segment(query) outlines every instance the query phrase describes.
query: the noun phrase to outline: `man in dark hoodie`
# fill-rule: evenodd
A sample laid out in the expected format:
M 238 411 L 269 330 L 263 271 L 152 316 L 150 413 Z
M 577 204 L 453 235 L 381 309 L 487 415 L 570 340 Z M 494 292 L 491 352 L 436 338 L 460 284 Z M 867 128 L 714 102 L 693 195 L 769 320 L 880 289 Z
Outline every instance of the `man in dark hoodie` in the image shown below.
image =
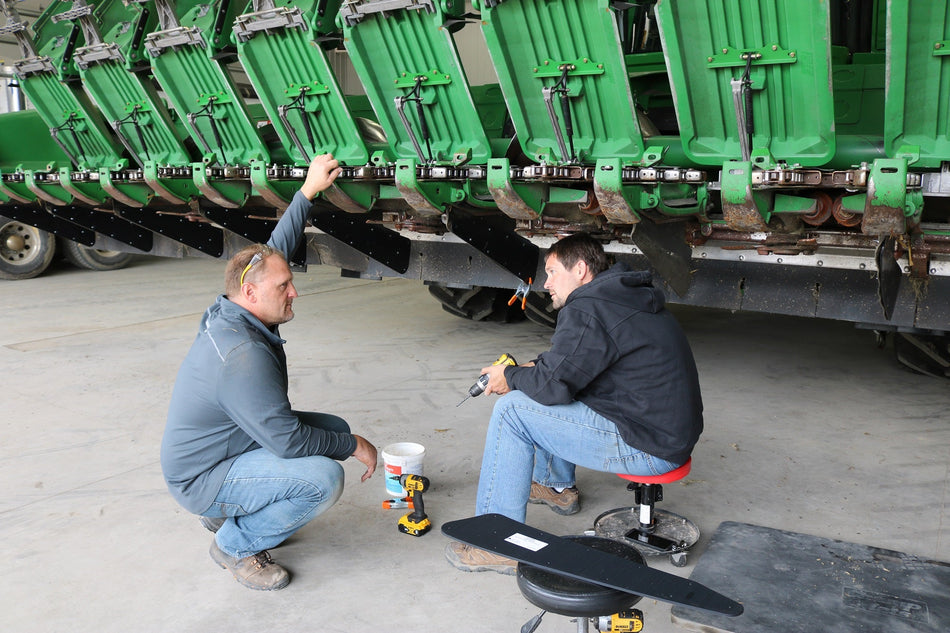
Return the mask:
M 201 524 L 216 533 L 210 548 L 211 558 L 221 567 L 229 570 L 242 585 L 259 590 L 279 590 L 290 582 L 289 572 L 272 560 L 267 550 L 276 546 L 337 501 L 342 492 L 344 472 L 338 461 L 352 456 L 366 465 L 363 482 L 373 474 L 377 461 L 377 449 L 361 436 L 352 434 L 346 421 L 332 414 L 294 411 L 289 403 L 287 365 L 278 326 L 293 318 L 292 301 L 297 295 L 288 261 L 302 237 L 314 196 L 330 186 L 340 171 L 336 160 L 329 154 L 314 158 L 304 182 L 273 231 L 267 245 L 253 245 L 238 252 L 229 262 L 225 274 L 225 291 L 203 315 L 198 334 L 179 371 L 174 389 L 161 449 L 161 465 L 170 492 L 185 509 L 200 516 Z
M 632 270 L 624 263 L 609 268 L 601 244 L 586 234 L 577 234 L 555 242 L 545 258 L 545 285 L 559 314 L 550 349 L 525 366 L 486 366 L 489 381 L 485 393 L 505 394 L 496 402 L 487 434 L 476 500 L 476 514 L 498 513 L 518 521 L 525 521 L 527 502 L 544 503 L 563 515 L 579 511 L 579 497 L 575 485 L 575 465 L 612 473 L 661 475 L 686 462 L 703 428 L 702 405 L 697 371 L 689 344 L 672 314 L 665 309 L 663 292 L 653 286 L 650 272 Z M 446 547 L 446 558 L 460 570 L 515 573 L 515 561 L 455 541 Z

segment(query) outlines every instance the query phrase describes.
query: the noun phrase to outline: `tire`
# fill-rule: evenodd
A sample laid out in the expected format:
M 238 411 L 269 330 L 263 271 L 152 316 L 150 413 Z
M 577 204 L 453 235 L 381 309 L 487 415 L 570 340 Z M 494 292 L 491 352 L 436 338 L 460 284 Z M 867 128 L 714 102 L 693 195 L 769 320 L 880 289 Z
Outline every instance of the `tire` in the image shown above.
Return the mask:
M 552 329 L 556 326 L 557 318 L 557 313 L 554 308 L 549 294 L 533 291 L 528 296 L 525 308 L 525 316 L 531 321 L 535 323 Z
M 51 263 L 56 250 L 56 241 L 54 236 L 47 232 L 12 219 L 0 217 L 0 279 L 16 280 L 33 278 L 43 273 Z
M 937 378 L 950 378 L 950 335 L 932 335 L 895 332 L 893 341 L 895 357 L 899 363 L 913 372 Z
M 62 240 L 61 245 L 66 259 L 76 267 L 90 270 L 101 271 L 117 270 L 126 267 L 133 257 L 132 254 L 119 251 L 103 250 L 88 247 L 69 240 Z
M 429 284 L 429 293 L 440 302 L 445 311 L 461 318 L 476 321 L 500 321 L 508 323 L 522 321 L 525 317 L 517 303 L 508 307 L 507 302 L 513 291 L 509 289 L 501 289 L 477 286 L 469 289 L 457 289 L 438 284 Z

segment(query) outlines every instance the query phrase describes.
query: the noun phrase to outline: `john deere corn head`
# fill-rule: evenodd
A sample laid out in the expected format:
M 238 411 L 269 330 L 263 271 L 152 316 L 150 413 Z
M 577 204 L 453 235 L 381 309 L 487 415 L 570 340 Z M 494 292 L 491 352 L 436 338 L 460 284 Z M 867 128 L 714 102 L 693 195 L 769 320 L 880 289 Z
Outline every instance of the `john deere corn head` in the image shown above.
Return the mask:
M 309 246 L 296 263 L 324 263 L 364 277 L 403 276 L 427 280 L 449 309 L 474 318 L 496 311 L 519 286 L 540 291 L 543 250 L 558 236 L 584 230 L 601 237 L 614 257 L 653 267 L 673 302 L 849 320 L 879 328 L 938 334 L 950 329 L 950 5 L 947 1 L 671 0 L 628 2 L 605 0 L 306 0 L 120 0 L 53 2 L 32 25 L 21 19 L 12 0 L 1 0 L 6 20 L 0 31 L 17 39 L 21 58 L 7 61 L 33 109 L 0 116 L 0 214 L 81 243 L 166 256 L 200 253 L 223 258 L 250 241 L 264 241 L 315 155 L 331 152 L 345 167 L 335 185 L 317 200 Z M 552 318 L 541 293 L 530 292 L 527 309 L 538 319 Z

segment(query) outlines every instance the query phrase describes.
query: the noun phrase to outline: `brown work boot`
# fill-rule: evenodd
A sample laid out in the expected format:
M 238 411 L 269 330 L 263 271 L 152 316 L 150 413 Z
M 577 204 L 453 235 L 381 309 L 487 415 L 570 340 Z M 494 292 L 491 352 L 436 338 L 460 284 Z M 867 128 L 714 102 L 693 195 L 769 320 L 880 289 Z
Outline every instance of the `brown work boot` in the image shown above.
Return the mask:
M 576 487 L 567 488 L 559 493 L 553 488 L 544 486 L 532 481 L 529 502 L 535 504 L 545 504 L 551 507 L 554 512 L 563 515 L 572 515 L 577 513 L 580 509 L 579 492 Z
M 257 590 L 278 590 L 287 586 L 290 581 L 290 576 L 286 569 L 274 562 L 267 551 L 262 551 L 256 554 L 240 559 L 229 556 L 218 547 L 216 541 L 213 540 L 209 553 L 214 561 L 221 567 L 229 570 L 239 583 L 249 588 Z
M 493 571 L 506 575 L 516 575 L 517 561 L 459 542 L 453 542 L 448 544 L 445 550 L 446 559 L 456 568 L 468 572 Z

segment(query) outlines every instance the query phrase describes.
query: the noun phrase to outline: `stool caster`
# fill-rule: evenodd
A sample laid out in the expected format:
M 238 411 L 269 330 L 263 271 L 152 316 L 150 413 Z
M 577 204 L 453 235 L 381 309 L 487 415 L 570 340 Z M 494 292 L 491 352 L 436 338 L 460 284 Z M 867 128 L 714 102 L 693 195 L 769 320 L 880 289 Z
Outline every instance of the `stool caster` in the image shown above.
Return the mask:
M 678 567 L 685 567 L 687 564 L 687 553 L 684 551 L 680 552 L 676 552 L 670 555 L 670 561 L 673 566 Z

